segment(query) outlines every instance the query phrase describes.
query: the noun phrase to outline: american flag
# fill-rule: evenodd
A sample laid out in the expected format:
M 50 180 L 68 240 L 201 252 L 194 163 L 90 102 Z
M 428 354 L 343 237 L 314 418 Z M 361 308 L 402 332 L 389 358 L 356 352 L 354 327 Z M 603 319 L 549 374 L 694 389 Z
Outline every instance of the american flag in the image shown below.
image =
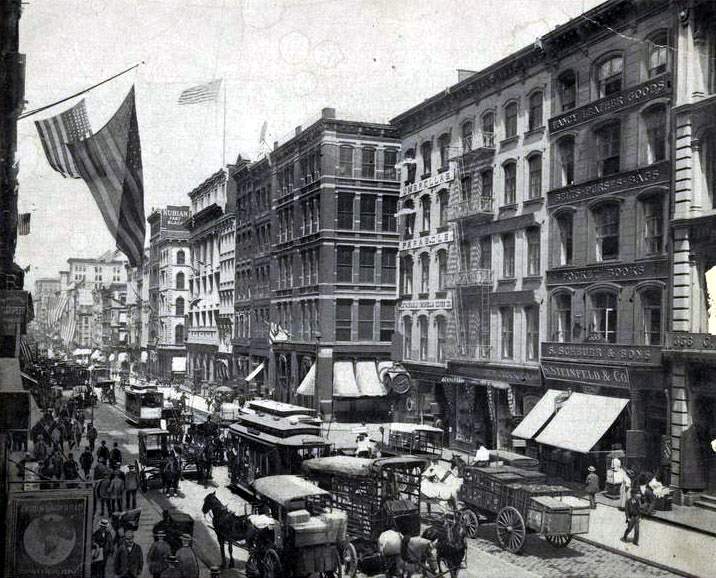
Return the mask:
M 217 79 L 205 84 L 192 87 L 185 90 L 180 94 L 178 101 L 179 105 L 193 104 L 216 100 L 222 83 L 222 79 Z
M 67 147 L 67 143 L 75 142 L 91 135 L 92 133 L 85 106 L 85 102 L 83 98 L 73 107 L 53 117 L 35 122 L 36 127 L 47 159 L 51 167 L 65 177 L 80 178 L 75 162 Z
M 71 299 L 70 303 L 71 307 L 67 310 L 65 315 L 62 319 L 60 330 L 60 335 L 65 344 L 69 347 L 73 341 L 76 327 L 75 300 Z
M 132 267 L 137 267 L 143 262 L 145 231 L 144 197 L 141 149 L 136 112 L 134 86 L 116 113 L 100 131 L 85 140 L 67 144 L 81 176 L 88 186 L 118 247 L 128 258 Z
M 18 224 L 18 235 L 23 236 L 30 234 L 30 227 L 31 213 L 23 213 L 19 215 Z

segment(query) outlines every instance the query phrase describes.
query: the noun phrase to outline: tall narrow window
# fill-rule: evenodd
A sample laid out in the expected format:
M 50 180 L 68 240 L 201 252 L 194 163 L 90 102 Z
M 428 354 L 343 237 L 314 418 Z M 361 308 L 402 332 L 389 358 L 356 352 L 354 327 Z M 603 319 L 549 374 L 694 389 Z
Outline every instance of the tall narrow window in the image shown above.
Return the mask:
M 661 345 L 662 339 L 662 304 L 661 291 L 655 289 L 651 289 L 641 293 L 640 298 L 642 306 L 643 328 L 643 341 L 644 345 Z
M 364 341 L 373 341 L 374 317 L 375 305 L 375 301 L 359 301 L 359 328 L 358 326 L 359 333 L 359 340 Z
M 507 233 L 502 236 L 503 262 L 503 278 L 514 278 L 515 274 L 515 238 L 513 233 Z
M 643 218 L 643 228 L 644 250 L 644 255 L 653 255 L 661 253 L 663 249 L 663 222 L 664 218 L 663 211 L 663 201 L 660 196 L 656 195 L 642 200 Z
M 177 274 L 176 279 L 176 289 L 179 290 L 184 290 L 185 288 L 185 278 L 184 273 L 181 272 Z
M 559 77 L 558 82 L 558 88 L 561 108 L 562 112 L 570 110 L 576 106 L 576 75 L 572 70 L 563 72 Z
M 438 194 L 439 217 L 439 221 L 438 225 L 440 228 L 444 228 L 448 226 L 448 194 L 447 190 L 441 190 Z
M 185 252 L 182 250 L 177 251 L 176 260 L 177 265 L 181 265 L 185 264 Z
M 175 302 L 175 315 L 179 316 L 183 316 L 185 312 L 185 302 L 184 298 L 178 296 Z
M 526 230 L 527 246 L 527 272 L 528 276 L 536 276 L 541 274 L 540 267 L 541 256 L 540 237 L 540 229 L 537 227 L 533 227 Z
M 473 184 L 472 177 L 472 173 L 466 170 L 462 175 L 461 180 L 461 201 L 467 201 L 471 199 L 472 193 L 472 188 Z
M 623 61 L 621 56 L 614 56 L 605 60 L 598 65 L 596 74 L 598 89 L 598 97 L 602 98 L 618 92 L 622 90 Z
M 404 218 L 403 239 L 406 240 L 410 239 L 414 236 L 415 222 L 415 213 L 414 204 L 412 200 L 408 200 L 403 203 L 403 207 L 405 215 Z
M 403 357 L 406 359 L 412 359 L 412 321 L 411 317 L 407 316 L 403 318 Z
M 654 34 L 647 40 L 648 50 L 648 61 L 647 65 L 649 79 L 667 72 L 670 49 L 669 44 L 669 35 L 665 29 Z
M 614 122 L 606 125 L 596 131 L 596 139 L 598 159 L 598 176 L 602 177 L 617 173 L 620 171 L 620 154 L 621 128 L 619 122 Z
M 448 262 L 448 254 L 446 250 L 442 249 L 437 252 L 438 274 L 438 289 L 441 291 L 445 290 L 447 286 Z
M 574 184 L 575 180 L 575 142 L 573 137 L 568 136 L 560 139 L 557 145 L 558 161 L 558 171 L 559 181 L 558 186 L 568 186 Z
M 535 92 L 530 96 L 529 103 L 529 117 L 528 130 L 532 131 L 542 126 L 543 124 L 543 96 L 542 92 Z
M 392 340 L 395 326 L 395 303 L 392 301 L 380 301 L 380 341 L 384 342 L 388 342 Z
M 382 269 L 381 274 L 381 280 L 382 284 L 395 284 L 396 280 L 396 261 L 397 251 L 393 249 L 382 249 L 382 261 L 381 265 Z
M 360 198 L 360 229 L 363 230 L 374 231 L 376 222 L 376 214 L 375 210 L 376 206 L 376 199 L 375 195 L 369 195 L 363 194 Z
M 666 140 L 667 118 L 666 107 L 662 104 L 658 104 L 649 108 L 643 113 L 646 147 L 646 161 L 650 164 L 658 162 L 666 159 L 667 151 Z
M 500 309 L 501 329 L 501 357 L 504 359 L 512 359 L 514 354 L 514 316 L 513 309 L 510 307 Z
M 562 343 L 571 341 L 572 329 L 572 314 L 571 295 L 567 293 L 559 293 L 553 297 L 552 304 L 552 333 L 551 340 Z
M 530 306 L 525 308 L 526 342 L 526 358 L 532 361 L 537 360 L 539 356 L 539 344 L 540 340 L 539 331 L 539 308 L 535 306 Z
M 353 211 L 354 195 L 349 193 L 338 193 L 337 212 L 337 227 L 340 229 L 353 229 Z
M 353 175 L 353 148 L 348 146 L 341 146 L 339 150 L 339 176 L 351 178 Z
M 495 116 L 491 111 L 483 115 L 481 123 L 481 146 L 487 148 L 494 148 L 495 122 Z
M 604 261 L 619 258 L 619 227 L 620 223 L 619 214 L 620 206 L 614 203 L 607 203 L 599 206 L 593 212 L 595 223 L 596 257 L 597 261 Z
M 504 114 L 505 130 L 505 138 L 509 138 L 513 137 L 517 135 L 518 108 L 517 103 L 512 103 L 508 104 L 505 108 Z
M 175 327 L 174 344 L 177 345 L 183 345 L 184 343 L 184 326 L 183 324 L 179 324 Z
M 486 170 L 484 170 L 480 173 L 481 181 L 481 196 L 487 198 L 493 198 L 493 172 L 490 168 Z
M 352 310 L 353 302 L 349 300 L 338 300 L 336 303 L 336 312 L 335 327 L 336 341 L 351 341 L 352 319 Z
M 558 264 L 563 266 L 571 264 L 573 259 L 573 215 L 570 213 L 563 213 L 556 218 L 559 245 Z
M 420 361 L 427 361 L 428 357 L 428 322 L 427 317 L 423 316 L 418 318 L 419 336 L 420 341 L 419 346 L 419 357 Z
M 407 170 L 407 177 L 406 179 L 407 183 L 414 183 L 416 178 L 416 172 L 417 164 L 415 160 L 415 149 L 408 149 L 405 153 L 404 157 L 406 162 Z
M 360 283 L 375 283 L 375 263 L 376 249 L 371 247 L 362 247 L 359 252 L 360 266 Z
M 424 232 L 429 232 L 431 227 L 431 199 L 429 195 L 425 195 L 421 198 L 422 220 L 422 225 L 421 230 Z
M 437 338 L 437 344 L 436 359 L 438 363 L 446 363 L 447 332 L 447 323 L 445 317 L 440 316 L 435 319 Z
M 397 230 L 396 214 L 397 210 L 397 198 L 395 197 L 383 196 L 382 201 L 382 227 L 383 231 L 393 232 Z
M 449 158 L 450 138 L 449 134 L 445 133 L 439 137 L 438 144 L 439 144 L 440 164 L 440 171 L 446 171 L 449 167 Z
M 401 264 L 401 290 L 403 296 L 408 296 L 413 294 L 413 260 L 411 256 L 402 257 Z
M 516 203 L 516 162 L 508 162 L 503 166 L 504 176 L 504 205 L 510 205 Z
M 376 150 L 373 148 L 363 148 L 361 152 L 362 152 L 362 178 L 375 178 L 375 162 Z
M 484 269 L 491 270 L 492 264 L 492 241 L 491 236 L 483 236 L 479 241 L 479 249 L 480 253 L 479 257 L 478 266 L 480 269 Z
M 472 266 L 472 251 L 471 244 L 470 240 L 464 240 L 460 242 L 460 265 L 462 271 L 469 271 Z
M 473 123 L 469 121 L 462 124 L 462 140 L 461 140 L 463 152 L 467 152 L 472 149 L 473 127 Z
M 592 334 L 603 342 L 612 343 L 617 343 L 617 299 L 614 293 L 606 291 L 601 291 L 591 294 L 591 317 L 590 321 L 591 325 L 590 329 Z
M 420 292 L 424 294 L 428 294 L 430 287 L 429 288 L 430 275 L 430 258 L 428 253 L 425 252 L 420 255 L 421 277 L 421 281 Z
M 388 149 L 384 151 L 384 178 L 388 180 L 395 180 L 397 177 L 397 171 L 396 167 L 397 163 L 397 151 L 393 149 Z
M 536 199 L 542 196 L 542 155 L 538 153 L 530 156 L 528 160 L 529 183 L 528 188 L 528 199 Z
M 341 282 L 352 283 L 353 258 L 353 247 L 339 246 L 337 249 L 337 282 Z
M 421 146 L 421 153 L 423 165 L 423 175 L 426 176 L 430 174 L 432 170 L 431 167 L 432 145 L 432 141 L 424 141 Z

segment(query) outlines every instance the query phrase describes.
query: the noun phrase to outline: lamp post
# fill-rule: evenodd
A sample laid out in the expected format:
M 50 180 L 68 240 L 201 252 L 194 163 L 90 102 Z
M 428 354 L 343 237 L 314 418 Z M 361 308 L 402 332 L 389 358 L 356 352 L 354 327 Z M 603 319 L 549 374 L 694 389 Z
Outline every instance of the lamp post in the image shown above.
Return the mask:
M 314 374 L 314 396 L 313 405 L 317 416 L 320 416 L 320 397 L 318 394 L 319 389 L 318 384 L 319 369 L 318 364 L 320 349 L 320 342 L 322 334 L 319 328 L 313 334 L 316 343 L 315 364 L 316 368 Z M 332 398 L 332 391 L 331 396 Z

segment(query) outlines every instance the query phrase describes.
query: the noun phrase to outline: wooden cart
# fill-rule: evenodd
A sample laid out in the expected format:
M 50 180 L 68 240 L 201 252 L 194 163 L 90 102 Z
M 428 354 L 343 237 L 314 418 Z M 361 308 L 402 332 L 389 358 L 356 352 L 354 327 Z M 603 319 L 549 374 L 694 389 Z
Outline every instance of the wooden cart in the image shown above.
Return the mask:
M 589 502 L 574 496 L 572 490 L 563 486 L 545 484 L 543 473 L 508 466 L 477 467 L 465 468 L 464 480 L 458 495 L 465 508 L 464 516 L 469 516 L 475 527 L 468 532 L 469 537 L 476 537 L 478 515 L 496 524 L 497 539 L 502 548 L 514 553 L 519 552 L 524 546 L 527 532 L 533 532 L 543 536 L 553 545 L 559 547 L 566 547 L 574 535 L 587 533 L 589 529 Z

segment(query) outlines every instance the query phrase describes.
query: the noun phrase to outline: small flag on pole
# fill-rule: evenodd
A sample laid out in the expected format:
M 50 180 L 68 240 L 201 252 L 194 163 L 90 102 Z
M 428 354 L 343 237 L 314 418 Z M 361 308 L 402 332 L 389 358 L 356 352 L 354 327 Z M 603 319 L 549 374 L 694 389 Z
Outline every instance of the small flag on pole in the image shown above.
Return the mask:
M 36 127 L 46 156 L 50 166 L 64 177 L 81 178 L 75 163 L 67 147 L 67 143 L 78 141 L 91 135 L 92 133 L 85 106 L 85 101 L 83 98 L 73 107 L 53 117 L 35 122 Z
M 222 83 L 222 79 L 217 79 L 205 84 L 192 87 L 185 90 L 180 94 L 178 101 L 179 105 L 193 104 L 216 100 Z
M 19 215 L 18 224 L 18 235 L 23 236 L 30 234 L 30 227 L 31 213 L 23 213 Z
M 23 269 L 24 273 L 29 273 L 31 270 L 32 267 L 33 266 L 29 265 Z

